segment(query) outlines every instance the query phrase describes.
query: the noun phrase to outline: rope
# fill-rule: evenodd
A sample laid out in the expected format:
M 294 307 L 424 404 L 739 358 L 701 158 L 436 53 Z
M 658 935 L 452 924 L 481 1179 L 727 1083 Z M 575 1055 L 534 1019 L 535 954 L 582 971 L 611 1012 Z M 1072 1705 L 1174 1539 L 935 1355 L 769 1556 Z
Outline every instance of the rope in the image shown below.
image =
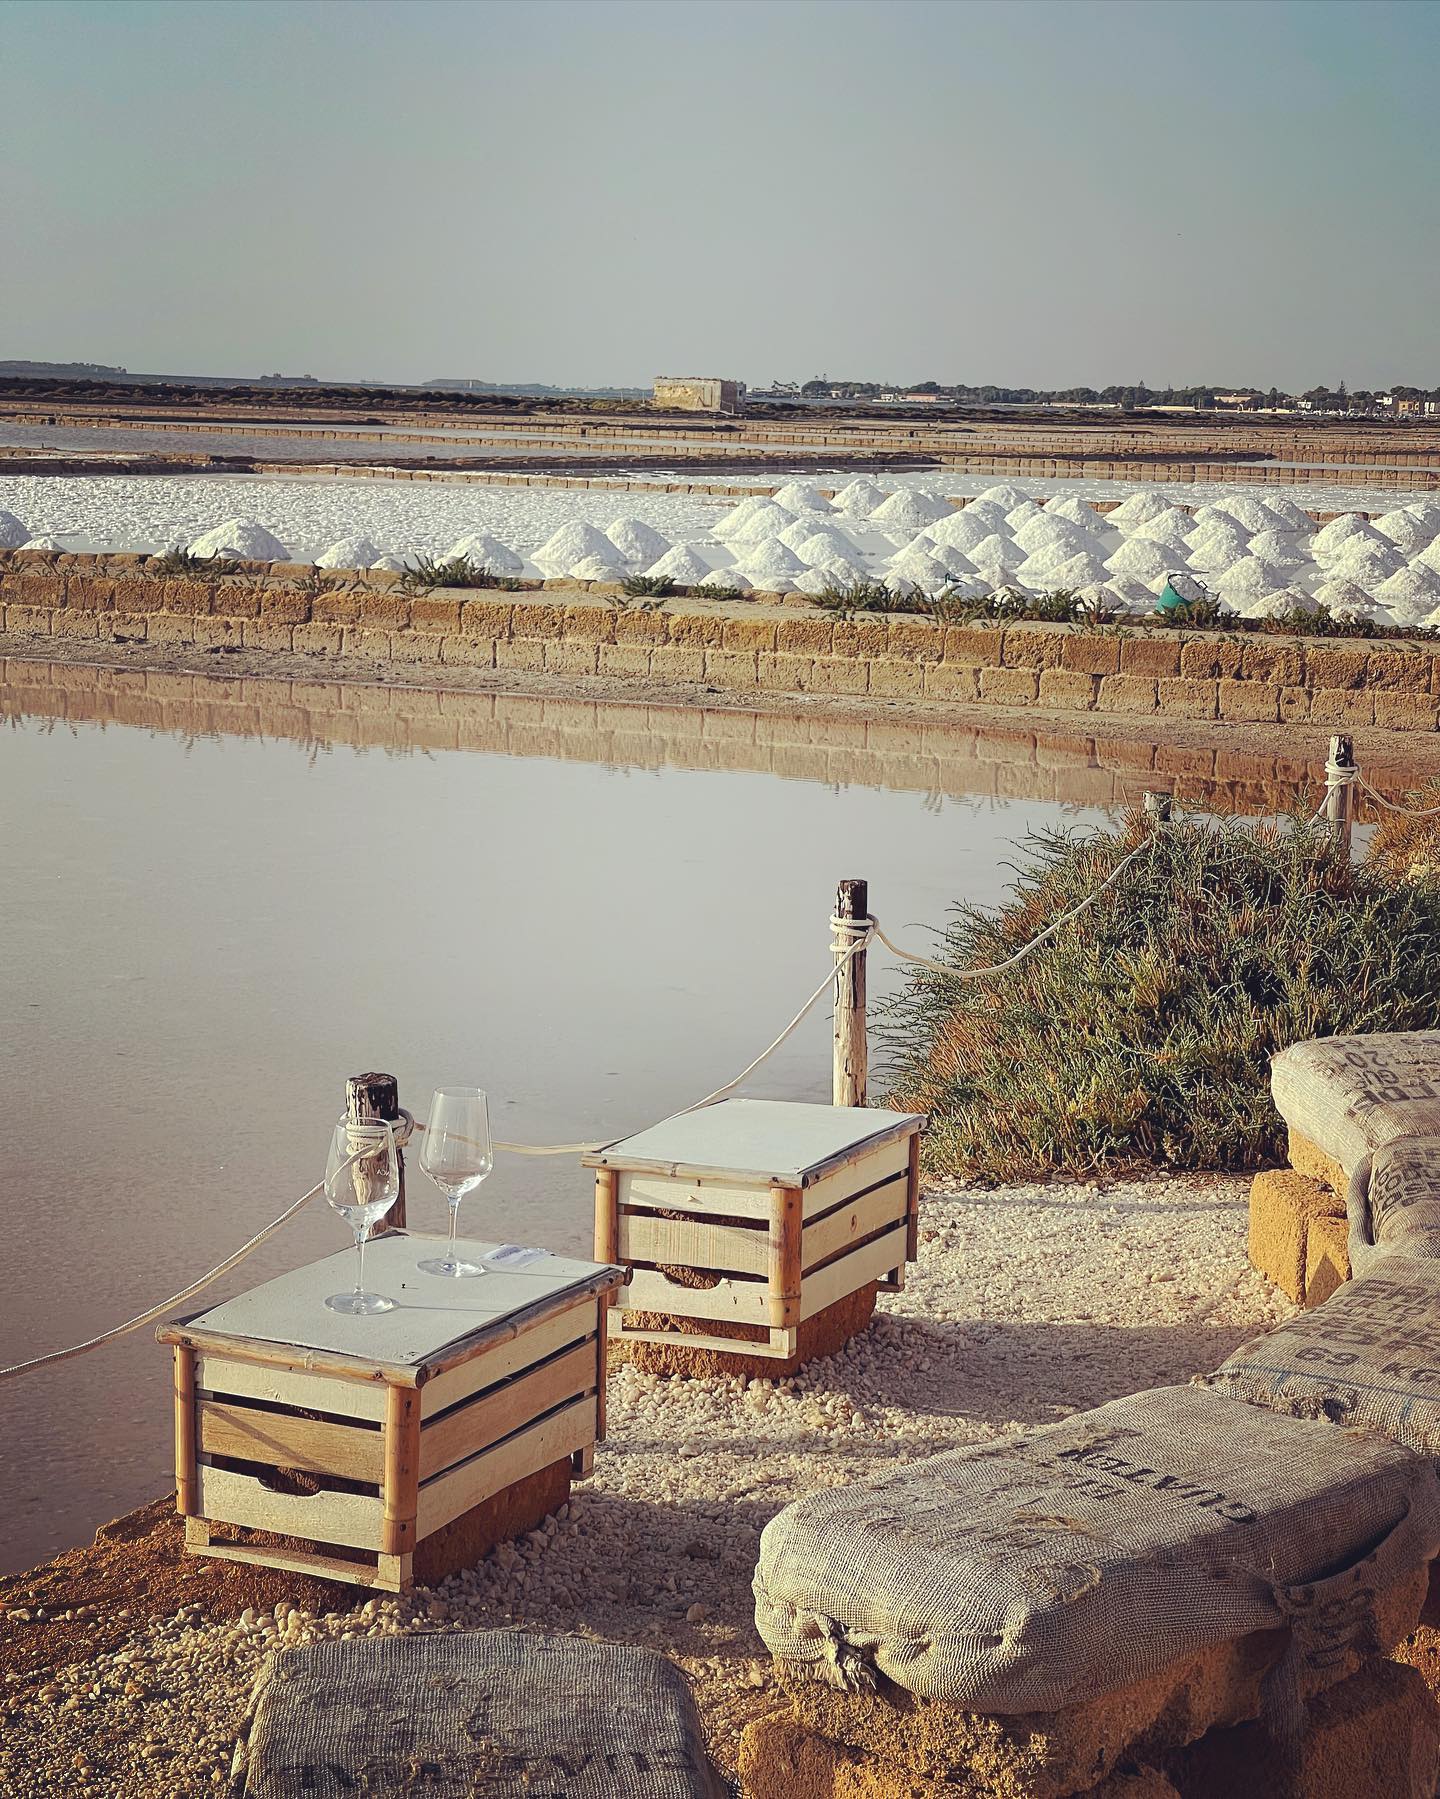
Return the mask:
M 1373 786 L 1357 769 L 1354 772 L 1364 793 L 1372 801 L 1383 809 L 1402 816 L 1417 819 L 1424 819 L 1440 816 L 1440 805 L 1422 809 L 1405 807 L 1384 797 Z

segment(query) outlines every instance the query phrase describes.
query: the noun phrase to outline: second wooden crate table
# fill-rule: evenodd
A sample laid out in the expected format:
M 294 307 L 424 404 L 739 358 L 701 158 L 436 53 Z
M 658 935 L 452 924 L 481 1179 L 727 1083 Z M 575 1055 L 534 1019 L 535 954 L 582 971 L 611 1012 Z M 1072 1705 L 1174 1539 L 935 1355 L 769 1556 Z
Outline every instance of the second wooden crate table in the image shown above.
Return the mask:
M 834 1348 L 869 1322 L 877 1289 L 903 1287 L 905 1263 L 916 1255 L 920 1116 L 872 1109 L 732 1099 L 677 1116 L 584 1159 L 596 1172 L 596 1255 L 629 1268 L 629 1278 L 610 1314 L 610 1332 L 641 1365 L 677 1372 L 752 1370 L 777 1375 Z
M 366 1285 L 397 1300 L 395 1310 L 353 1317 L 327 1309 L 324 1297 L 351 1286 L 354 1258 L 350 1250 L 276 1278 L 189 1320 L 160 1328 L 159 1339 L 175 1347 L 176 1486 L 189 1551 L 399 1591 L 471 1564 L 498 1540 L 531 1528 L 565 1499 L 572 1472 L 589 1473 L 595 1441 L 604 1436 L 605 1308 L 624 1271 L 541 1253 L 466 1279 L 447 1280 L 418 1271 L 426 1242 L 393 1232 L 366 1245 Z M 498 1246 L 461 1243 L 461 1254 L 479 1262 Z M 218 1540 L 215 1527 L 240 1528 L 242 1540 Z

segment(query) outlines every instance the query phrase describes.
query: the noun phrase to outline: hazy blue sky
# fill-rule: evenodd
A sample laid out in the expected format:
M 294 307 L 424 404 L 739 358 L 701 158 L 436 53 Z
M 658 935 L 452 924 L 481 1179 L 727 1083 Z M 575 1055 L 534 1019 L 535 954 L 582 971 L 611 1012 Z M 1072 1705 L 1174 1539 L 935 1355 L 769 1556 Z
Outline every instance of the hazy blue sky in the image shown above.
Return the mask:
M 1440 217 L 1440 8 L 1430 0 L 997 0 L 469 0 L 164 0 L 0 0 L 0 356 L 99 360 L 139 369 L 419 380 L 434 375 L 640 385 L 658 371 L 730 373 L 753 382 L 817 374 L 1060 385 L 1080 382 L 1439 383 Z

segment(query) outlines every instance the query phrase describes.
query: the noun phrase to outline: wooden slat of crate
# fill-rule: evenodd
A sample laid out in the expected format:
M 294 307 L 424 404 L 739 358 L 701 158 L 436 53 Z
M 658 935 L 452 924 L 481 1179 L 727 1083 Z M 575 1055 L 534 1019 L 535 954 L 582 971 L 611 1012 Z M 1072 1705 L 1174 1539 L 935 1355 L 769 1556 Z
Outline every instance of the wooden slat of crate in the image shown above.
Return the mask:
M 907 1222 L 903 1219 L 885 1233 L 805 1278 L 799 1323 L 804 1321 L 848 1294 L 904 1265 L 907 1234 Z
M 285 1549 L 271 1545 L 213 1543 L 206 1530 L 203 1537 L 191 1538 L 187 1531 L 187 1550 L 191 1553 L 217 1559 L 281 1569 L 351 1584 L 398 1591 L 398 1584 L 392 1585 L 381 1578 L 376 1566 L 368 1561 L 350 1561 L 300 1549 Z
M 692 1212 L 699 1217 L 753 1217 L 763 1221 L 769 1218 L 771 1203 L 769 1185 L 746 1185 L 621 1171 L 618 1178 L 618 1202 L 621 1207 L 631 1206 Z
M 909 1161 L 909 1139 L 902 1138 L 868 1151 L 860 1151 L 843 1165 L 805 1189 L 804 1218 L 808 1221 L 827 1211 L 843 1200 L 907 1169 Z
M 566 1400 L 594 1392 L 597 1378 L 596 1348 L 593 1336 L 538 1367 L 511 1380 L 498 1391 L 488 1391 L 422 1426 L 420 1441 L 420 1476 L 422 1482 L 509 1436 L 530 1421 L 544 1416 Z
M 592 1394 L 574 1401 L 562 1410 L 420 1485 L 416 1535 L 419 1542 L 479 1503 L 563 1457 L 591 1445 L 597 1429 L 596 1397 Z
M 382 1433 L 356 1424 L 308 1418 L 202 1398 L 197 1405 L 199 1450 L 206 1454 L 335 1476 L 378 1485 L 383 1477 L 384 1451 Z
M 596 1300 L 588 1295 L 581 1302 L 548 1317 L 506 1341 L 482 1349 L 477 1355 L 428 1380 L 421 1389 L 421 1419 L 428 1419 L 474 1393 L 498 1383 L 519 1370 L 594 1333 L 596 1326 Z
M 683 1314 L 687 1317 L 770 1326 L 769 1287 L 767 1282 L 743 1282 L 723 1278 L 712 1288 L 690 1288 L 671 1282 L 658 1272 L 636 1269 L 627 1288 L 621 1288 L 624 1310 Z
M 323 1491 L 309 1496 L 272 1492 L 253 1477 L 203 1464 L 199 1468 L 199 1496 L 202 1515 L 209 1520 L 277 1532 L 295 1537 L 379 1552 L 383 1546 L 383 1518 L 379 1496 Z
M 206 1394 L 264 1400 L 331 1414 L 383 1422 L 385 1411 L 385 1386 L 351 1381 L 265 1365 L 259 1362 L 235 1360 L 204 1350 L 196 1352 L 195 1385 Z
M 805 1227 L 802 1242 L 803 1263 L 808 1281 L 810 1271 L 851 1244 L 857 1244 L 887 1224 L 906 1216 L 908 1207 L 908 1180 L 903 1170 L 881 1186 Z
M 619 1258 L 626 1262 L 685 1266 L 718 1272 L 767 1275 L 769 1266 L 768 1236 L 762 1220 L 754 1228 L 622 1213 L 619 1226 Z

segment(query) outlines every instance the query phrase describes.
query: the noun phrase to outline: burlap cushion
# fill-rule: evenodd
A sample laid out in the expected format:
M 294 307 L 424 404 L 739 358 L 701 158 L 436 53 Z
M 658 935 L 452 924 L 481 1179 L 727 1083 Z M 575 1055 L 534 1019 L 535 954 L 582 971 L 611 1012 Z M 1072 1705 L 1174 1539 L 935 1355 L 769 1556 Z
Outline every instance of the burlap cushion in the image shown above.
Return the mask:
M 1367 1154 L 1396 1137 L 1440 1133 L 1440 1030 L 1327 1038 L 1294 1045 L 1272 1058 L 1271 1079 L 1273 1101 L 1289 1128 L 1317 1146 L 1351 1176 Z
M 1350 1262 L 1355 1273 L 1366 1272 L 1388 1256 L 1397 1255 L 1426 1260 L 1440 1260 L 1440 1137 L 1404 1137 L 1379 1148 L 1356 1168 L 1347 1193 Z

